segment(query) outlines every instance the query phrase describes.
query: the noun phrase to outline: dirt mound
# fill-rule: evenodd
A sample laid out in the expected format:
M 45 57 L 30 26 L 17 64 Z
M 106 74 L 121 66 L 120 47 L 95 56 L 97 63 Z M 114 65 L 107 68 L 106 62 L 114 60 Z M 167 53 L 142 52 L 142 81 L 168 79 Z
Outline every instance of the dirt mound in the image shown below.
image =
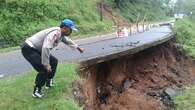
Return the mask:
M 129 26 L 130 25 L 128 20 L 124 18 L 124 17 L 117 13 L 112 9 L 113 8 L 107 5 L 103 2 L 99 2 L 98 4 L 97 2 L 97 11 L 101 14 L 99 15 L 103 17 L 103 19 L 107 19 L 112 21 L 115 26 L 120 26 L 118 25 L 123 26 Z
M 81 71 L 85 76 L 83 77 L 83 81 L 77 83 L 75 87 L 74 92 L 75 97 L 79 100 L 80 104 L 85 104 L 85 109 L 88 110 L 161 110 L 168 109 L 168 105 L 163 102 L 166 102 L 166 98 L 164 92 L 167 88 L 172 87 L 177 87 L 179 88 L 186 84 L 190 83 L 194 80 L 195 72 L 194 65 L 193 61 L 183 55 L 182 52 L 177 49 L 175 45 L 175 41 L 171 41 L 156 47 L 154 47 L 136 54 L 132 56 L 125 56 L 121 58 L 98 64 L 88 67 Z

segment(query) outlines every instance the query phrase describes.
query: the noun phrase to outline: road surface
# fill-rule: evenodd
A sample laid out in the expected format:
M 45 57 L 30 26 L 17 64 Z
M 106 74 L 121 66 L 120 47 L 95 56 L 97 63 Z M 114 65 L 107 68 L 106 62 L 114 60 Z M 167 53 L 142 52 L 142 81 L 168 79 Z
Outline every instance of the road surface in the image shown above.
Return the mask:
M 94 63 L 112 59 L 118 57 L 118 55 L 133 54 L 143 50 L 162 43 L 165 42 L 170 39 L 173 35 L 171 30 L 169 26 L 164 26 L 160 27 L 151 29 L 150 30 L 143 33 L 139 33 L 128 37 L 120 38 L 116 38 L 116 35 L 112 34 L 108 35 L 107 37 L 99 38 L 92 38 L 84 40 L 77 41 L 78 44 L 86 50 L 83 54 L 81 54 L 77 51 L 73 50 L 66 46 L 62 44 L 59 45 L 57 49 L 52 52 L 52 54 L 58 58 L 60 62 L 84 62 L 87 64 L 92 64 Z M 0 54 L 0 78 L 3 77 L 11 75 L 18 74 L 26 72 L 33 70 L 32 69 L 31 65 L 25 60 L 21 54 L 20 50 L 19 50 L 11 52 L 5 53 Z

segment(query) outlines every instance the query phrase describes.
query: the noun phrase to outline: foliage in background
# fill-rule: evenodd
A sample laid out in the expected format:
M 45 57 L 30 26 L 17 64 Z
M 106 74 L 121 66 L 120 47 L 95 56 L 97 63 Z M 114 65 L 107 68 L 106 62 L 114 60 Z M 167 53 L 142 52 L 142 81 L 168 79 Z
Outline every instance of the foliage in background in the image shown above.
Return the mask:
M 168 16 L 170 16 L 174 13 L 171 12 L 171 8 L 172 8 L 170 4 L 171 4 L 170 1 L 172 0 L 106 0 L 106 3 L 114 7 L 112 8 L 117 8 L 119 12 L 120 13 L 126 18 L 130 20 L 132 22 L 140 21 L 144 19 L 148 21 L 155 21 L 164 19 Z
M 98 13 L 96 7 L 96 0 L 85 0 L 83 3 L 83 0 L 56 0 L 52 2 L 51 0 L 0 0 L 0 42 L 3 41 L 7 43 L 11 46 L 14 46 L 20 44 L 23 39 L 30 36 L 34 33 L 43 29 L 54 26 L 58 26 L 61 20 L 65 18 L 69 18 L 75 20 L 78 25 L 79 29 L 79 32 L 73 35 L 88 34 L 98 32 L 111 30 L 112 26 L 111 27 L 112 23 L 109 21 L 104 20 L 103 22 L 101 21 Z
M 173 29 L 177 34 L 177 42 L 181 44 L 185 53 L 193 58 L 195 58 L 195 26 L 195 18 L 191 17 L 193 18 L 180 19 L 182 20 L 177 21 Z M 186 88 L 180 95 L 175 98 L 176 110 L 194 110 L 195 108 L 195 86 L 191 86 L 191 87 Z
M 183 13 L 191 16 L 187 17 L 189 18 L 183 19 L 182 19 L 176 22 L 174 28 L 173 28 L 174 30 L 177 34 L 177 40 L 183 47 L 184 52 L 186 53 L 194 59 L 195 57 L 195 21 L 195 1 L 193 0 L 177 0 L 177 2 L 175 5 L 175 12 L 178 13 Z M 181 94 L 175 98 L 176 110 L 194 110 L 195 108 L 195 87 L 193 84 L 192 86 L 185 89 L 182 94 Z
M 79 32 L 72 35 L 78 37 L 81 35 L 89 34 L 93 34 L 97 32 L 108 31 L 112 30 L 112 26 L 113 24 L 111 20 L 106 20 L 100 21 L 100 14 L 97 8 L 97 2 L 104 2 L 109 5 L 115 9 L 114 11 L 118 10 L 118 14 L 121 14 L 132 22 L 140 21 L 144 18 L 149 21 L 165 19 L 167 15 L 171 15 L 171 11 L 170 0 L 83 0 L 56 0 L 52 2 L 51 0 L 0 0 L 0 48 L 5 42 L 9 46 L 15 46 L 21 43 L 21 41 L 35 33 L 43 29 L 54 26 L 58 26 L 61 20 L 65 18 L 69 18 L 75 20 L 79 28 Z
M 177 41 L 182 45 L 185 52 L 190 56 L 194 58 L 195 58 L 195 33 L 194 29 L 195 31 L 195 18 L 185 18 L 187 19 L 182 19 L 176 22 L 174 28 L 173 28 L 174 30 L 177 34 Z
M 181 13 L 190 14 L 192 11 L 195 15 L 195 1 L 193 0 L 177 0 L 176 4 L 175 5 L 175 12 L 177 13 Z

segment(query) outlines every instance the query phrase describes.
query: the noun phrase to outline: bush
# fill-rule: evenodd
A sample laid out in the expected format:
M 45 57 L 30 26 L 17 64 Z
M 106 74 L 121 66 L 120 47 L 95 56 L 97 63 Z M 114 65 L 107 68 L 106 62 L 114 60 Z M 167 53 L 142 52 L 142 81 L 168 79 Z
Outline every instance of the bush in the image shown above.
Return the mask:
M 114 8 L 118 8 L 119 9 L 119 13 L 123 15 L 124 17 L 128 19 L 132 22 L 136 22 L 138 18 L 138 21 L 140 21 L 144 19 L 148 21 L 157 21 L 168 18 L 168 16 L 167 12 L 169 12 L 169 11 L 168 7 L 165 7 L 165 1 L 149 0 L 120 0 L 116 0 L 115 1 L 119 1 L 119 3 L 117 6 L 116 2 L 114 2 L 114 0 L 106 0 L 106 3 Z
M 1 20 L 0 27 L 0 39 L 2 40 L 11 46 L 15 46 L 19 44 L 23 40 L 27 37 L 31 36 L 34 33 L 43 29 L 54 26 L 58 26 L 61 20 L 65 18 L 69 18 L 75 20 L 78 25 L 80 29 L 79 33 L 74 34 L 77 35 L 89 33 L 92 31 L 96 32 L 103 31 L 107 31 L 107 29 L 109 29 L 106 24 L 110 25 L 111 23 L 106 21 L 100 22 L 99 15 L 95 7 L 96 7 L 96 0 L 85 0 L 85 3 L 81 0 L 59 0 L 52 2 L 49 0 L 1 0 L 0 9 L 0 22 Z
M 187 19 L 177 21 L 175 24 L 174 29 L 173 27 L 175 33 L 176 32 L 177 34 L 177 41 L 182 45 L 185 52 L 189 55 L 193 57 L 195 57 L 195 49 L 194 51 L 195 43 L 195 31 L 194 33 L 195 27 L 195 22 L 194 24 L 195 19 L 191 19 L 185 18 Z

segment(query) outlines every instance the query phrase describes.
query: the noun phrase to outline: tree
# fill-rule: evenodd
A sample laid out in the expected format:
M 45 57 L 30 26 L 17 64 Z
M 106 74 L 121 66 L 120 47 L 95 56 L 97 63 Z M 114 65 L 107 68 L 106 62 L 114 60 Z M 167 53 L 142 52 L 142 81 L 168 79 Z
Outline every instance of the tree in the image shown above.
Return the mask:
M 114 0 L 115 5 L 116 3 L 117 8 L 120 8 L 120 4 L 122 0 Z
M 191 0 L 178 0 L 175 5 L 175 13 L 183 13 L 187 14 L 192 12 L 195 13 L 195 1 Z

